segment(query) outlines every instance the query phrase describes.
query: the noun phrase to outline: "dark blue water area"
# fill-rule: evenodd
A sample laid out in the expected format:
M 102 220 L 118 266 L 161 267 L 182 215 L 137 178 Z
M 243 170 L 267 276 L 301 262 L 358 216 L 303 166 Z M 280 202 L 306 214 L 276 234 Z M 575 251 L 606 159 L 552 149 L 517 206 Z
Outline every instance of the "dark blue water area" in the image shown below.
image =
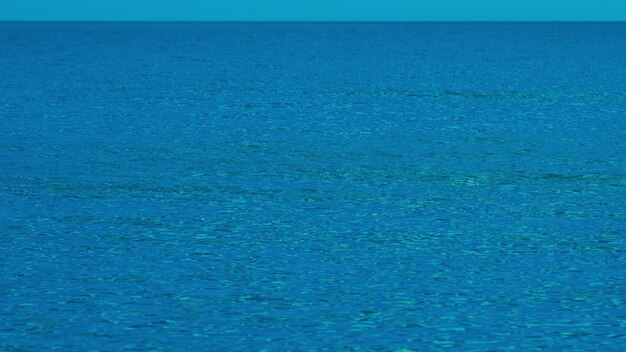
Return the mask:
M 626 339 L 626 23 L 0 23 L 0 351 L 624 351 Z

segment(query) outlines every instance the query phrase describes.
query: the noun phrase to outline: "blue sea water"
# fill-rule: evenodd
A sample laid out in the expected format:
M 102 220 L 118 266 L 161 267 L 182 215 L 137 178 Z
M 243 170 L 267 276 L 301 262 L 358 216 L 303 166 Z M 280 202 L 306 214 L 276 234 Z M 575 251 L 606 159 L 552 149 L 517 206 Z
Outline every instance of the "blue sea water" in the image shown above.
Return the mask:
M 0 351 L 624 351 L 626 341 L 626 23 L 5 23 L 0 23 Z

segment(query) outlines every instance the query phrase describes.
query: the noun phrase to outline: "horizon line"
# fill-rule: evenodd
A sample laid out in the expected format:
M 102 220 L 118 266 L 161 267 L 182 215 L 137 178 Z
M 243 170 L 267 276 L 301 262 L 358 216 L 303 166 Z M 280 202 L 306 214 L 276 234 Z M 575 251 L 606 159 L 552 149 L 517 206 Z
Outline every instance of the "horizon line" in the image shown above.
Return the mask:
M 47 23 L 56 22 L 60 23 L 65 22 L 74 22 L 87 23 L 91 22 L 112 23 L 626 23 L 626 19 L 622 20 L 479 20 L 383 20 L 145 20 L 123 19 L 46 19 L 42 20 L 36 19 L 0 19 L 0 23 L 30 22 Z

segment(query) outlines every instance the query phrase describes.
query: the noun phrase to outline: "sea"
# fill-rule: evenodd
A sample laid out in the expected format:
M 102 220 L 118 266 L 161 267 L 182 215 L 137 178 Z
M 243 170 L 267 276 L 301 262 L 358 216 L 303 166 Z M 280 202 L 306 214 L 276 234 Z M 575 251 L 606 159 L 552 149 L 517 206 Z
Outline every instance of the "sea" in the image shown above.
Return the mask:
M 0 351 L 477 351 L 624 351 L 626 344 L 626 23 L 532 23 L 220 22 L 1 22 L 0 27 Z

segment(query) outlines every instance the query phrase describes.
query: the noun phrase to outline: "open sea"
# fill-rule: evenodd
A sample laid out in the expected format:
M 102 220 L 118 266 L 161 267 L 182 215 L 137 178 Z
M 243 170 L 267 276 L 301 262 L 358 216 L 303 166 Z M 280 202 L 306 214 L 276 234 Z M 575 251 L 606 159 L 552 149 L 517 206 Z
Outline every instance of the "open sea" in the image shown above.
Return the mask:
M 0 24 L 0 351 L 601 351 L 624 351 L 626 346 L 626 23 L 72 23 L 4 22 Z

